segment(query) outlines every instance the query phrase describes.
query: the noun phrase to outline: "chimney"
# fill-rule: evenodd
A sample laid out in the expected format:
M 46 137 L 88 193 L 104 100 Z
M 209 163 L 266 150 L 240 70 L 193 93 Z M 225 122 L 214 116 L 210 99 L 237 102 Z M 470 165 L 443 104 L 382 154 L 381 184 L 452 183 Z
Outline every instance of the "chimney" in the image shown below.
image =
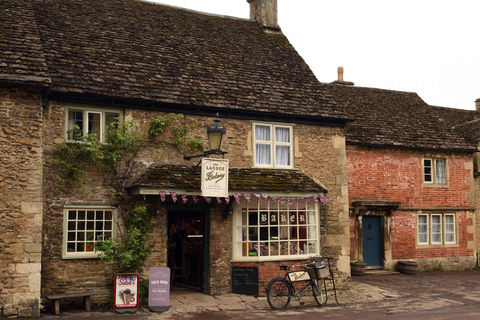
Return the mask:
M 480 98 L 476 99 L 475 103 L 477 112 L 480 112 Z
M 246 0 L 250 5 L 250 19 L 258 22 L 264 27 L 274 29 L 280 29 L 278 25 L 277 0 Z
M 342 68 L 341 66 L 337 68 L 338 78 L 339 79 L 336 81 L 341 82 L 345 81 L 343 79 L 343 73 L 344 71 L 343 66 Z

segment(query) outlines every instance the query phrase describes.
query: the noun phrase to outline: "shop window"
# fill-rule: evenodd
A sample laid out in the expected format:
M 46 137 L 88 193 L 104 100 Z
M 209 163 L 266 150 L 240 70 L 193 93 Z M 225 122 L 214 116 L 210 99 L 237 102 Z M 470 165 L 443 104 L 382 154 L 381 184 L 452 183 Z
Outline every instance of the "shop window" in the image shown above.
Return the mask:
M 291 258 L 302 258 L 319 254 L 318 233 L 318 205 L 314 202 L 300 201 L 300 204 L 296 203 L 283 205 L 277 201 L 269 201 L 252 197 L 250 203 L 242 199 L 236 210 L 235 219 L 235 258 L 255 260 L 269 260 Z
M 63 255 L 63 259 L 88 258 L 97 258 L 99 252 L 95 252 L 93 247 L 94 243 L 102 239 L 116 238 L 117 233 L 116 216 L 116 209 L 112 207 L 92 207 L 69 207 L 64 209 Z
M 419 214 L 417 217 L 417 243 L 420 245 L 441 245 L 456 244 L 456 221 L 455 214 L 445 214 L 433 213 L 431 214 Z
M 291 126 L 264 124 L 256 123 L 254 126 L 254 166 L 259 167 L 288 168 L 293 168 L 293 127 Z
M 423 161 L 423 180 L 425 184 L 439 185 L 443 185 L 447 184 L 446 169 L 446 159 L 442 158 L 434 159 L 429 158 L 425 158 Z
M 73 141 L 81 139 L 89 134 L 95 135 L 97 140 L 101 142 L 105 142 L 105 133 L 108 127 L 117 119 L 122 119 L 122 113 L 117 110 L 89 109 L 76 107 L 74 108 L 67 108 L 66 115 L 66 139 L 69 141 Z

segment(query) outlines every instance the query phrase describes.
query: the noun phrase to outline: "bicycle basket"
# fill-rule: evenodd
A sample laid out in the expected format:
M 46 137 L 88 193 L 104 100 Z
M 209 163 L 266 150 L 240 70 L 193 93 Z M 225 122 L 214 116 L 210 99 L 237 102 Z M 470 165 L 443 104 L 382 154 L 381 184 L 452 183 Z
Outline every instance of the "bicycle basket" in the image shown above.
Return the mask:
M 305 265 L 312 279 L 317 279 L 317 280 L 325 278 L 329 276 L 330 276 L 330 271 L 327 265 L 321 264 L 310 263 Z

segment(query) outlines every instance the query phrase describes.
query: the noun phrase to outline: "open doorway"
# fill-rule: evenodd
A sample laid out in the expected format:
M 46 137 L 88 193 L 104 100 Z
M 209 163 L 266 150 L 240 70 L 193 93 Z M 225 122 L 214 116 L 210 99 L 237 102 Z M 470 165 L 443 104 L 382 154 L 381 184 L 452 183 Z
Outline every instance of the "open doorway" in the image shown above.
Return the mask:
M 206 244 L 205 229 L 205 214 L 201 211 L 189 211 L 173 210 L 168 212 L 168 224 L 169 228 L 168 249 L 168 266 L 172 271 L 171 291 L 204 291 L 205 257 L 204 253 Z

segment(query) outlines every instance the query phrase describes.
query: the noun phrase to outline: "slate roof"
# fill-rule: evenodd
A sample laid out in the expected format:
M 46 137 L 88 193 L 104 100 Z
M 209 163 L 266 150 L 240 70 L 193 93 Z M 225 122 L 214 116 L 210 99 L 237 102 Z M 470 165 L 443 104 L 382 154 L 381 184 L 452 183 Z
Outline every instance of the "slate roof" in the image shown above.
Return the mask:
M 477 113 L 472 111 L 431 106 L 422 100 L 416 93 L 354 86 L 338 84 L 330 84 L 329 88 L 337 102 L 344 107 L 347 115 L 355 120 L 346 126 L 346 138 L 347 144 L 406 148 L 452 151 L 475 151 L 475 145 L 465 137 L 458 127 L 461 123 L 473 120 Z
M 281 32 L 266 32 L 258 23 L 251 20 L 211 15 L 164 5 L 134 0 L 7 0 L 0 3 L 2 15 L 7 11 L 7 20 L 0 16 L 4 37 L 8 34 L 8 41 L 3 44 L 0 68 L 4 78 L 22 79 L 22 73 L 11 71 L 16 68 L 11 60 L 5 64 L 4 59 L 19 61 L 26 74 L 40 77 L 37 81 L 47 81 L 51 77 L 51 97 L 86 96 L 93 98 L 98 97 L 131 101 L 196 106 L 202 110 L 206 108 L 221 108 L 229 111 L 271 113 L 326 119 L 342 119 L 346 116 L 339 110 L 323 84 L 318 81 L 310 69 Z M 10 25 L 15 32 L 11 33 L 8 29 Z
M 0 2 L 0 81 L 3 82 L 22 84 L 42 87 L 47 86 L 50 82 L 39 34 L 34 21 L 34 13 L 30 1 L 26 0 L 6 0 Z
M 302 171 L 286 170 L 277 170 L 242 168 L 229 168 L 229 190 L 241 191 L 264 192 L 282 192 L 280 193 L 297 192 L 326 193 L 327 189 L 307 176 Z M 167 191 L 170 189 L 195 190 L 201 190 L 201 170 L 194 167 L 166 165 L 158 165 L 148 170 L 136 181 L 129 188 L 133 189 L 138 188 L 152 188 Z

